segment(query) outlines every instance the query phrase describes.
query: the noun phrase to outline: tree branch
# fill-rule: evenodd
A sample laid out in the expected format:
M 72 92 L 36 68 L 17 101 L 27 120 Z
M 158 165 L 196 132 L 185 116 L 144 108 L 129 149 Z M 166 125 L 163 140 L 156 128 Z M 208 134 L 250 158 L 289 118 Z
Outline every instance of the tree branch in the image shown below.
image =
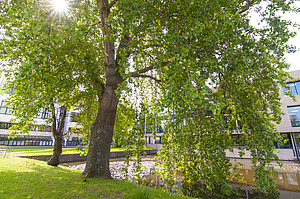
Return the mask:
M 133 38 L 128 35 L 130 34 L 126 33 L 125 33 L 120 42 L 120 44 L 118 48 L 118 50 L 123 49 L 128 49 L 131 42 Z M 116 58 L 116 63 L 118 63 L 118 60 L 121 60 L 121 57 L 118 52 Z M 130 52 L 128 52 L 125 56 L 127 59 L 130 55 Z
M 109 10 L 119 1 L 117 0 L 113 0 L 108 6 L 108 10 Z
M 135 73 L 140 74 L 153 70 L 155 67 L 153 65 L 142 69 L 137 72 L 132 72 Z
M 56 116 L 55 112 L 54 99 L 52 99 L 51 107 L 52 115 L 52 133 L 56 133 L 57 132 L 56 129 Z
M 156 66 L 155 68 L 152 64 L 152 66 L 149 66 L 138 71 L 132 72 L 130 73 L 131 75 L 136 74 L 140 74 L 145 73 L 152 70 L 156 68 Z M 161 67 L 165 66 L 170 62 L 163 62 L 161 66 Z
M 91 80 L 91 82 L 93 86 L 97 92 L 98 99 L 102 99 L 103 94 L 105 87 L 104 83 L 100 82 L 96 77 L 95 79 Z
M 163 80 L 160 80 L 152 76 L 148 75 L 143 75 L 135 73 L 131 73 L 131 77 L 138 77 L 145 78 L 149 78 L 160 84 L 162 81 Z
M 252 1 L 248 0 L 247 0 L 247 4 L 246 5 L 242 10 L 238 11 L 240 15 L 241 14 L 245 12 L 250 9 L 251 6 L 252 8 L 253 4 L 254 6 L 255 0 L 250 0 Z
M 58 130 L 58 134 L 59 132 L 60 136 L 63 130 L 63 128 L 66 116 L 66 108 L 65 106 L 62 117 L 60 118 L 60 122 Z

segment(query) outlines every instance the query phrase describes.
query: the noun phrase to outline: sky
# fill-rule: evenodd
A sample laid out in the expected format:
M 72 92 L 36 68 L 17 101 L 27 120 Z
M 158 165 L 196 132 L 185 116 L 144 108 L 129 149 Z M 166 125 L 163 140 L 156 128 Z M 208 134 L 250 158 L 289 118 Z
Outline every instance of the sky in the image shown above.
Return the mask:
M 285 54 L 286 62 L 290 64 L 292 64 L 291 65 L 288 71 L 300 70 L 300 30 L 297 28 L 291 27 L 290 30 L 293 31 L 297 32 L 297 36 L 291 39 L 290 39 L 289 43 L 295 45 L 297 50 L 297 52 L 295 53 L 287 53 Z M 300 13 L 294 14 L 296 13 L 291 13 L 293 14 L 287 14 L 283 15 L 284 20 L 285 19 L 289 19 L 294 22 L 298 22 L 300 25 Z M 298 1 L 297 3 L 300 8 L 300 2 Z
M 300 70 L 300 28 L 290 27 L 289 30 L 297 33 L 297 34 L 294 38 L 290 39 L 289 44 L 291 44 L 295 46 L 297 51 L 294 53 L 285 53 L 285 58 L 287 63 L 290 64 L 290 68 L 286 71 L 289 71 Z M 282 17 L 283 19 L 287 20 L 291 20 L 292 22 L 300 24 L 300 13 L 288 13 L 282 14 L 284 13 L 279 13 Z M 251 14 L 251 18 L 250 23 L 252 23 L 252 25 L 257 26 L 258 20 L 258 15 L 257 15 L 252 12 Z M 300 7 L 300 1 L 296 1 L 294 4 L 295 7 Z M 263 3 L 260 5 L 264 6 Z

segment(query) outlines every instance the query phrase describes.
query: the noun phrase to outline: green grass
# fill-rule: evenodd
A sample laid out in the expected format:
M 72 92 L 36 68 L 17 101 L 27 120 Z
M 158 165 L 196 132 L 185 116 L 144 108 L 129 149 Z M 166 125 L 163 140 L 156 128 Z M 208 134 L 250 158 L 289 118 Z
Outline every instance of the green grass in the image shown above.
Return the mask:
M 52 155 L 53 151 L 53 148 L 11 148 L 13 149 L 9 149 L 10 156 L 20 156 L 37 155 Z M 79 149 L 78 151 L 75 147 L 73 148 L 63 148 L 63 150 L 62 154 L 73 154 L 80 153 Z M 111 148 L 111 151 L 123 151 L 127 148 Z
M 85 183 L 80 171 L 67 168 L 62 166 L 56 167 L 49 166 L 44 162 L 30 159 L 14 157 L 8 158 L 0 158 L 0 198 L 5 198 L 9 199 L 12 198 L 21 199 L 30 198 L 60 198 L 58 199 L 70 198 L 133 198 L 137 189 L 139 189 L 137 185 L 128 182 L 117 180 L 107 180 L 96 178 L 88 178 Z M 165 198 L 189 198 L 183 196 L 162 191 L 157 189 L 149 188 L 149 193 L 152 198 L 162 199 Z
M 12 148 L 14 149 L 9 149 L 9 152 L 11 156 L 16 156 L 39 155 L 51 155 L 53 152 L 53 148 Z M 75 148 L 63 148 L 63 150 L 62 154 L 73 154 L 80 153 L 78 152 L 80 151 Z

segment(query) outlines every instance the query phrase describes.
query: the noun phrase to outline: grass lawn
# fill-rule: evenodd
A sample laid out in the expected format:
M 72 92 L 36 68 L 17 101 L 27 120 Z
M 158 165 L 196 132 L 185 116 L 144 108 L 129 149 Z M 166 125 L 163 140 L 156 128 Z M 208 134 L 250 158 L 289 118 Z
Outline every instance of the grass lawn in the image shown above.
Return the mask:
M 53 148 L 49 147 L 50 148 L 15 148 L 9 149 L 10 156 L 20 156 L 37 155 L 52 155 L 53 151 Z M 63 150 L 62 154 L 73 154 L 80 153 L 80 151 L 74 147 L 72 148 L 63 148 Z M 123 151 L 127 148 L 111 148 L 111 151 Z
M 134 198 L 135 194 L 139 192 L 140 194 L 141 187 L 128 182 L 117 180 L 105 180 L 97 178 L 88 178 L 85 183 L 80 171 L 67 168 L 62 166 L 54 167 L 47 165 L 45 162 L 29 159 L 15 157 L 5 158 L 0 157 L 0 198 L 17 198 L 15 199 L 23 198 L 57 198 L 61 199 L 66 198 L 128 198 Z M 164 192 L 160 190 L 151 188 L 146 188 L 149 189 L 150 198 L 159 199 L 166 198 L 190 198 L 181 195 Z

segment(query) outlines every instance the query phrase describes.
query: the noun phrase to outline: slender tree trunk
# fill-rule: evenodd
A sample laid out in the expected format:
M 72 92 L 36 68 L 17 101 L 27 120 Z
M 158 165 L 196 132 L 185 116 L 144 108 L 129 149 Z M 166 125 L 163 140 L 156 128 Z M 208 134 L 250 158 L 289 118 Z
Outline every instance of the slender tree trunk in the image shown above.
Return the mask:
M 60 124 L 58 130 L 56 130 L 56 118 L 54 106 L 54 103 L 52 103 L 52 120 L 53 118 L 52 125 L 52 132 L 54 139 L 54 143 L 53 154 L 47 163 L 49 165 L 54 166 L 58 166 L 60 163 L 60 156 L 62 152 L 62 142 L 63 138 L 62 134 L 64 121 L 65 121 L 66 113 L 66 108 L 65 108 L 62 116 L 60 119 Z
M 53 154 L 47 163 L 49 165 L 54 166 L 58 166 L 60 163 L 60 158 L 59 158 L 62 152 L 62 135 L 60 135 L 56 130 L 55 132 L 51 132 L 53 133 L 54 141 L 55 141 L 53 150 Z
M 89 144 L 89 149 L 87 157 L 87 163 L 83 175 L 86 177 L 94 177 L 111 178 L 111 174 L 109 170 L 109 162 L 110 146 L 112 142 L 113 132 L 116 113 L 117 107 L 119 101 L 112 87 L 108 86 L 104 90 L 103 96 L 101 101 L 96 119 L 92 127 L 91 132 L 91 136 Z

